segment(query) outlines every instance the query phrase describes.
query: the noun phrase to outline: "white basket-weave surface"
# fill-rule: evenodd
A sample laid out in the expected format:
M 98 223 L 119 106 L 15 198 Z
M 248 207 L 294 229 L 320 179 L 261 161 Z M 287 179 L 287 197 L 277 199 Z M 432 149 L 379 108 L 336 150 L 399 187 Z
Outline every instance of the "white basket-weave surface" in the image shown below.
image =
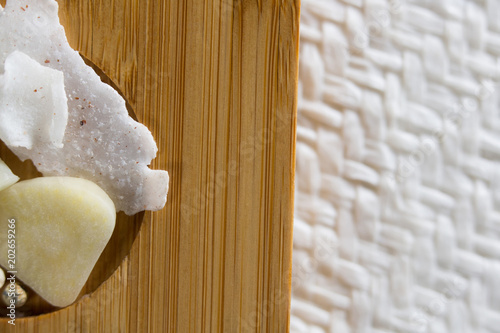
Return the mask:
M 300 62 L 291 327 L 292 332 L 465 332 L 500 332 L 500 84 L 500 1 L 430 0 L 426 1 L 378 0 L 302 0 Z

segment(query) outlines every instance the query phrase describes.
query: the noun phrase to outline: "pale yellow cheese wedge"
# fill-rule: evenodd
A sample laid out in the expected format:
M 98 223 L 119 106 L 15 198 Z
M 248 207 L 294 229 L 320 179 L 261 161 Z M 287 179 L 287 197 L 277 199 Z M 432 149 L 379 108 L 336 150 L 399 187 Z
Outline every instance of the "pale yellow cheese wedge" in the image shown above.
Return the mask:
M 2 159 L 0 159 L 0 191 L 12 185 L 18 181 L 19 177 L 13 174 L 12 172 Z
M 89 276 L 91 271 L 110 238 L 114 228 L 116 216 L 114 203 L 101 188 L 92 182 L 83 179 L 67 177 L 41 177 L 17 183 L 0 192 L 0 263 L 5 269 L 17 271 L 16 277 L 24 282 L 51 304 L 61 307 L 71 304 L 75 300 Z M 9 225 L 15 225 L 15 265 L 11 266 L 12 262 L 8 262 L 7 238 Z

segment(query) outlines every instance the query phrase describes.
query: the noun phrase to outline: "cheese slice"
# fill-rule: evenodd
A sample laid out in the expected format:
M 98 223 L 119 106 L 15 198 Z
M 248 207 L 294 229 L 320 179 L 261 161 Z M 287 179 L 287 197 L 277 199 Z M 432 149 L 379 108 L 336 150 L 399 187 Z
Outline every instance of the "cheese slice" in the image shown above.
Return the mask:
M 43 177 L 19 182 L 0 192 L 0 264 L 9 271 L 17 271 L 16 276 L 51 304 L 61 307 L 66 306 L 74 302 L 89 276 L 95 264 L 110 238 L 114 228 L 116 215 L 114 203 L 105 192 L 94 183 L 83 179 L 68 177 Z M 11 250 L 10 258 L 16 261 L 9 261 L 8 244 L 9 234 L 14 235 L 15 243 L 15 259 Z

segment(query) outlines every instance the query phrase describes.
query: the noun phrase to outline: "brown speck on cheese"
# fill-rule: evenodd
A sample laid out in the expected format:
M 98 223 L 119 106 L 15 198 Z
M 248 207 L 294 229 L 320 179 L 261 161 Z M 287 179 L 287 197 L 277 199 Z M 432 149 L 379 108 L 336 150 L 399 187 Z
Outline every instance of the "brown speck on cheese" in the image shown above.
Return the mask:
M 46 63 L 50 63 L 50 60 L 46 59 L 45 62 Z

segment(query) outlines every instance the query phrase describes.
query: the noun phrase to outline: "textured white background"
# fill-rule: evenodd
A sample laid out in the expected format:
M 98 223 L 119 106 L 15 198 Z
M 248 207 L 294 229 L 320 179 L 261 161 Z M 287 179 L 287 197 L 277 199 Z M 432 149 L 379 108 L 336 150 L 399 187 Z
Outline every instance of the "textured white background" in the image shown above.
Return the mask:
M 293 332 L 500 332 L 500 123 L 499 108 L 500 86 L 500 1 L 424 0 L 302 0 L 300 68 L 291 327 Z

